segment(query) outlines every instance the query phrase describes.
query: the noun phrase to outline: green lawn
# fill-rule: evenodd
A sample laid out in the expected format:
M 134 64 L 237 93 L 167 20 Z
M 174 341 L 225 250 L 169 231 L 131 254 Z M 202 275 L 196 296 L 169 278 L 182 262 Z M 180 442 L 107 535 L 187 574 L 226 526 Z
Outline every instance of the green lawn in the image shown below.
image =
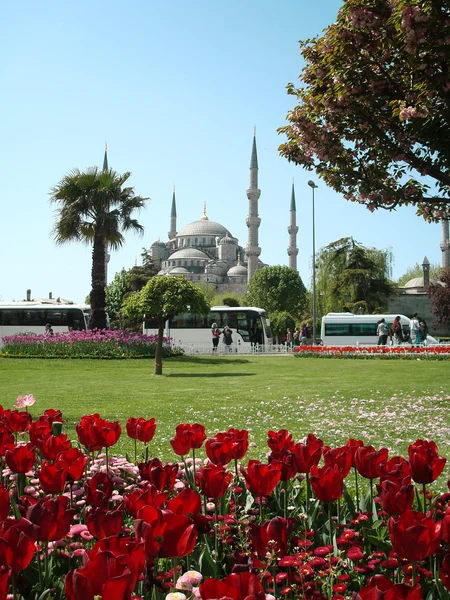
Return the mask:
M 169 442 L 178 423 L 197 422 L 204 424 L 209 435 L 232 427 L 249 429 L 252 446 L 250 457 L 263 458 L 267 452 L 266 434 L 269 429 L 288 428 L 297 441 L 312 431 L 330 445 L 339 445 L 351 437 L 360 438 L 376 446 L 385 444 L 395 453 L 404 453 L 408 444 L 418 438 L 435 439 L 443 455 L 450 455 L 450 365 L 448 361 L 404 360 L 395 361 L 369 360 L 296 358 L 289 356 L 222 357 L 186 357 L 164 361 L 164 376 L 153 376 L 153 362 L 149 360 L 112 361 L 76 360 L 0 359 L 0 404 L 11 409 L 17 396 L 33 393 L 37 400 L 31 411 L 35 416 L 48 407 L 60 408 L 68 422 L 68 432 L 75 437 L 73 425 L 83 414 L 100 413 L 103 418 L 121 421 L 123 427 L 129 416 L 155 417 L 158 425 L 155 438 L 150 447 L 150 453 L 167 459 L 174 458 Z M 132 446 L 124 433 L 113 452 L 131 452 Z

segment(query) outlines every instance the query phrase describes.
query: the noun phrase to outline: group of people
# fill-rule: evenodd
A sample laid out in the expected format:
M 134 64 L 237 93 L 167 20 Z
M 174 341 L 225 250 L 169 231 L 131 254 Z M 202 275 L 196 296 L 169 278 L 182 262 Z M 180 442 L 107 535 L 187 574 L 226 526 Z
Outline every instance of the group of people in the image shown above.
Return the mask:
M 419 319 L 418 313 L 414 313 L 409 325 L 410 331 L 409 337 L 404 335 L 400 316 L 396 316 L 389 330 L 384 318 L 379 321 L 377 325 L 378 345 L 386 345 L 388 338 L 389 336 L 397 346 L 410 340 L 412 345 L 417 345 L 427 340 L 427 331 L 425 323 Z
M 310 332 L 310 328 L 309 323 L 305 323 L 300 330 L 297 326 L 293 333 L 290 328 L 287 328 L 286 335 L 286 344 L 290 347 L 294 346 L 295 347 L 302 345 L 308 345 L 308 341 L 311 337 Z
M 222 333 L 217 325 L 218 324 L 214 322 L 211 327 L 212 339 L 213 348 L 212 351 L 213 353 L 217 353 L 217 349 L 219 344 L 220 336 L 223 335 L 223 342 L 225 345 L 227 352 L 231 352 L 231 345 L 233 341 L 232 338 L 232 331 L 228 324 L 223 328 Z

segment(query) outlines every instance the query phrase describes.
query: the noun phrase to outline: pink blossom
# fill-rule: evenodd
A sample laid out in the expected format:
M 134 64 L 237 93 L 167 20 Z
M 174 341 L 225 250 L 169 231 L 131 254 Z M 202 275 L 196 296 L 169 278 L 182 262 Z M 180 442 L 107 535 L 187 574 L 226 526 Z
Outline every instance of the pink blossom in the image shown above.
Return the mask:
M 36 401 L 35 397 L 31 394 L 22 397 L 20 396 L 17 398 L 15 407 L 19 408 L 23 408 L 28 407 L 34 405 Z

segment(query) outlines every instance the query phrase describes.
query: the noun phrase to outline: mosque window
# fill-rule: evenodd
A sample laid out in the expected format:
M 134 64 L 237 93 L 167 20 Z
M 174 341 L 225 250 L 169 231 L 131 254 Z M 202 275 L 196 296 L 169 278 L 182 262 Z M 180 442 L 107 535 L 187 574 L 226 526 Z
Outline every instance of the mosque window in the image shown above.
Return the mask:
M 198 238 L 195 238 L 195 244 L 193 245 L 197 246 L 198 244 Z
M 206 239 L 207 238 L 203 237 L 202 244 L 204 246 L 206 246 Z

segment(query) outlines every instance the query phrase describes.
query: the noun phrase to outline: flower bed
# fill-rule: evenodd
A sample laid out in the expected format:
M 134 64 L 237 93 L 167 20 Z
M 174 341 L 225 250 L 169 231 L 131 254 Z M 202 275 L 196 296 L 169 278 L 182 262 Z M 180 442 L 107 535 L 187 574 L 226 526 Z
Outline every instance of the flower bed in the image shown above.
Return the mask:
M 409 360 L 417 358 L 432 360 L 450 360 L 450 345 L 435 346 L 352 346 L 299 346 L 294 348 L 293 352 L 296 357 L 338 358 L 371 359 L 376 359 L 393 360 L 404 359 Z
M 17 399 L 17 410 L 0 410 L 0 453 L 2 460 L 0 491 L 0 598 L 29 599 L 110 600 L 208 599 L 263 600 L 271 598 L 334 600 L 450 598 L 450 493 L 439 493 L 434 483 L 443 472 L 446 462 L 432 441 L 418 440 L 409 446 L 407 457 L 391 456 L 386 448 L 376 449 L 358 440 L 350 440 L 341 448 L 328 448 L 313 434 L 296 443 L 287 430 L 268 431 L 268 463 L 246 459 L 249 432 L 232 428 L 208 438 L 202 424 L 179 424 L 170 443 L 178 460 L 164 464 L 156 457 L 149 457 L 149 445 L 158 427 L 154 419 L 129 418 L 125 433 L 135 441 L 134 461 L 109 454 L 122 433 L 121 423 L 104 421 L 98 414 L 83 416 L 76 427 L 78 440 L 72 443 L 63 432 L 63 415 L 51 408 L 34 420 L 28 411 L 35 401 L 32 395 Z M 205 451 L 206 460 L 195 456 Z
M 32 334 L 22 334 L 3 337 L 4 346 L 1 352 L 1 356 L 13 358 L 89 358 L 111 359 L 136 358 L 150 358 L 155 356 L 157 336 L 117 330 L 88 330 L 86 331 L 75 331 L 64 333 L 58 333 L 54 335 Z M 170 339 L 164 338 L 163 343 L 163 357 L 173 355 L 173 351 L 169 348 Z

